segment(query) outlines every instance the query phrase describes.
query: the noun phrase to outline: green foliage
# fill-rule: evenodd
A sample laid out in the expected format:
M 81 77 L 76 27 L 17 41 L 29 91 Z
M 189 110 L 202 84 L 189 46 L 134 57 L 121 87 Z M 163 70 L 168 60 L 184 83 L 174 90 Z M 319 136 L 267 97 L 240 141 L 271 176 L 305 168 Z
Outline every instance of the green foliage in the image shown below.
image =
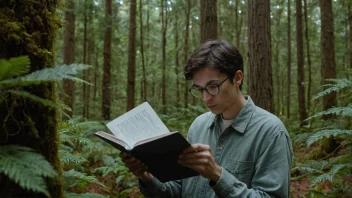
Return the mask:
M 326 130 L 322 130 L 316 133 L 308 138 L 307 142 L 306 142 L 308 147 L 312 144 L 324 138 L 324 137 L 329 138 L 331 136 L 338 137 L 336 136 L 348 135 L 352 135 L 352 130 L 333 129 L 328 130 L 328 129 Z
M 128 168 L 124 167 L 122 162 L 120 158 L 117 158 L 116 161 L 113 157 L 106 155 L 104 155 L 102 159 L 105 166 L 100 167 L 95 169 L 94 171 L 103 175 L 104 176 L 108 175 L 109 174 L 119 174 L 118 178 L 116 179 L 116 183 L 117 183 L 122 180 L 128 171 Z
M 73 187 L 79 184 L 82 185 L 82 184 L 84 185 L 89 183 L 93 183 L 98 184 L 104 186 L 101 182 L 99 182 L 97 178 L 94 176 L 87 176 L 87 174 L 85 173 L 80 172 L 73 169 L 64 172 L 65 183 L 65 187 L 67 185 L 68 189 L 69 187 Z
M 345 177 L 350 177 L 352 170 L 352 150 L 351 146 L 352 142 L 352 132 L 349 120 L 352 115 L 352 102 L 350 102 L 352 90 L 352 76 L 348 79 L 343 79 L 329 80 L 330 83 L 327 89 L 317 94 L 313 99 L 317 99 L 334 91 L 341 92 L 347 89 L 347 97 L 349 101 L 347 105 L 343 107 L 334 107 L 324 111 L 319 112 L 307 119 L 308 120 L 325 115 L 331 115 L 340 116 L 342 121 L 346 119 L 347 126 L 342 126 L 341 121 L 339 125 L 332 124 L 327 128 L 321 129 L 309 137 L 306 143 L 308 147 L 314 143 L 323 139 L 332 136 L 335 138 L 339 138 L 343 139 L 342 147 L 345 147 L 342 153 L 340 156 L 331 158 L 327 161 L 309 161 L 305 164 L 297 167 L 296 168 L 303 172 L 307 172 L 312 175 L 310 182 L 310 186 L 319 186 L 322 182 L 329 181 L 333 187 L 333 191 L 328 193 L 322 194 L 325 196 L 332 195 L 336 193 L 343 194 L 351 194 L 351 189 L 347 186 L 345 186 Z M 310 192 L 315 195 L 320 194 L 319 190 L 314 190 Z M 333 124 L 335 120 L 327 120 Z
M 99 195 L 101 194 L 87 193 L 83 193 L 79 194 L 75 193 L 66 193 L 66 197 L 69 198 L 105 198 L 105 196 Z
M 22 75 L 28 72 L 29 72 L 30 66 L 30 61 L 28 57 L 26 56 L 19 56 L 21 57 L 12 58 L 8 59 L 10 60 L 0 59 L 0 81 L 17 76 Z
M 332 83 L 328 84 L 323 85 L 330 88 L 328 88 L 314 96 L 312 100 L 316 100 L 321 97 L 329 94 L 332 92 L 336 92 L 340 91 L 344 89 L 349 89 L 352 93 L 352 80 L 350 76 L 350 79 L 345 79 L 347 78 L 341 79 L 328 79 L 325 81 L 330 82 Z
M 4 174 L 23 188 L 31 191 L 44 193 L 45 195 L 50 196 L 46 186 L 45 178 L 51 178 L 57 176 L 57 174 L 48 161 L 41 155 L 35 152 L 31 149 L 26 147 L 13 145 L 7 145 L 3 146 L 0 146 L 0 173 Z
M 28 92 L 21 90 L 19 90 L 15 87 L 21 87 L 33 85 L 37 85 L 41 83 L 66 79 L 72 80 L 76 82 L 89 83 L 78 78 L 74 76 L 81 72 L 82 70 L 90 68 L 89 66 L 80 64 L 64 65 L 60 65 L 53 68 L 45 68 L 41 70 L 38 70 L 23 76 L 19 76 L 29 72 L 30 62 L 28 56 L 20 56 L 22 57 L 12 58 L 8 60 L 0 59 L 0 102 L 5 100 L 8 95 L 9 94 L 28 99 L 46 106 L 52 107 L 56 108 L 60 106 L 50 100 L 38 97 Z
M 23 86 L 36 85 L 45 82 L 67 79 L 80 83 L 84 83 L 91 84 L 74 76 L 75 75 L 79 74 L 81 71 L 89 68 L 89 66 L 81 64 L 72 64 L 70 65 L 59 65 L 53 68 L 46 68 L 39 70 L 36 71 L 24 76 L 22 76 L 15 78 L 8 79 L 0 81 L 0 89 L 6 89 L 17 86 Z
M 207 112 L 208 110 L 202 106 L 198 105 L 193 105 L 189 104 L 187 108 L 181 108 L 171 107 L 170 105 L 168 112 L 172 112 L 167 115 L 160 115 L 160 117 L 163 121 L 170 131 L 178 131 L 182 133 L 184 136 L 187 133 L 190 126 L 193 122 L 196 117 L 203 113 Z

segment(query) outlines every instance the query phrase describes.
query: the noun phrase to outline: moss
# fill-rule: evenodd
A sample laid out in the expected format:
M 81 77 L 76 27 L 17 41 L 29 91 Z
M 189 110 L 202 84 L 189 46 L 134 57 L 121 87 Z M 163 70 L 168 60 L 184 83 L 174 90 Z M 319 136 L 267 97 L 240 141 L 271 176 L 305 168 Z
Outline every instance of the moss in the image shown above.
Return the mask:
M 53 50 L 56 33 L 60 23 L 55 11 L 58 1 L 52 0 L 9 0 L 5 1 L 0 1 L 0 58 L 8 58 L 23 55 L 28 55 L 31 61 L 31 71 L 54 66 L 54 59 Z M 58 116 L 57 111 L 37 103 L 10 96 L 5 102 L 0 103 L 0 132 L 0 144 L 18 144 L 31 147 L 44 155 L 47 159 L 59 173 L 61 176 L 62 170 L 58 154 L 58 149 L 59 141 L 57 128 Z M 10 186 L 8 191 L 0 193 L 0 197 L 44 197 L 44 195 L 26 191 L 3 179 L 0 174 L 0 186 Z M 25 88 L 25 90 L 30 92 L 35 95 L 55 101 L 55 97 L 56 87 L 54 83 L 46 83 L 44 84 Z M 47 181 L 50 194 L 54 197 L 63 197 L 62 184 L 62 178 L 55 178 Z

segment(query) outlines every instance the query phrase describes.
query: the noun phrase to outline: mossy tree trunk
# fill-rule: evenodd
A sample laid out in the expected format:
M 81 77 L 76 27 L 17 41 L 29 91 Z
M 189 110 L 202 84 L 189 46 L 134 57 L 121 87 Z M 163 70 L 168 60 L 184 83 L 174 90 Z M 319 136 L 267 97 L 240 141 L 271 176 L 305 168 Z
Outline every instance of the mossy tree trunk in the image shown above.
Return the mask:
M 56 33 L 59 26 L 59 21 L 55 12 L 58 0 L 12 0 L 10 1 L 0 1 L 0 58 L 7 58 L 28 55 L 31 62 L 31 71 L 54 66 L 54 60 L 53 49 Z M 43 155 L 61 175 L 61 171 L 60 162 L 58 154 L 58 143 L 59 145 L 57 126 L 58 116 L 56 110 L 31 101 L 12 96 L 8 96 L 5 102 L 0 103 L 0 145 L 4 145 L 15 144 L 30 147 Z M 24 190 L 9 180 L 4 175 L 0 175 L 0 193 L 0 197 L 45 197 L 45 195 Z M 37 96 L 55 101 L 55 90 L 56 84 L 52 82 L 30 87 L 26 87 L 25 90 Z M 47 180 L 48 190 L 52 197 L 63 197 L 62 182 L 59 178 Z

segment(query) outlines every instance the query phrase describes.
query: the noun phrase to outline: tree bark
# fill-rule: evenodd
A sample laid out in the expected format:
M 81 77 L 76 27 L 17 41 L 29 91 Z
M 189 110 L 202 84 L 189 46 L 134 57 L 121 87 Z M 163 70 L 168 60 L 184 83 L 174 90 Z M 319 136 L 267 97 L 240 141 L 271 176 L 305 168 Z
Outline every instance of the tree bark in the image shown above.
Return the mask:
M 297 44 L 297 76 L 298 96 L 299 117 L 300 123 L 300 127 L 303 127 L 304 121 L 307 117 L 307 113 L 305 103 L 305 98 L 304 77 L 304 61 L 303 56 L 304 58 L 303 49 L 303 40 L 302 19 L 302 1 L 300 0 L 296 0 L 296 26 L 297 32 L 296 36 Z
M 56 13 L 57 1 L 23 1 L 16 0 L 12 1 L 0 1 L 0 57 L 8 59 L 14 57 L 25 55 L 29 56 L 31 63 L 30 68 L 31 72 L 48 67 L 54 67 L 54 56 L 53 49 L 57 31 L 59 26 L 59 22 Z M 32 101 L 23 99 L 16 96 L 10 95 L 4 101 L 0 102 L 0 145 L 19 145 L 29 147 L 42 154 L 59 174 L 59 177 L 45 180 L 50 196 L 59 198 L 64 197 L 62 186 L 62 171 L 58 151 L 59 140 L 57 126 L 59 120 L 57 110 Z M 0 197 L 16 197 L 21 198 L 28 197 L 35 198 L 48 196 L 23 189 L 0 173 L 0 187 L 1 185 Z M 22 88 L 26 91 L 39 97 L 47 99 L 56 102 L 56 85 L 55 81 Z
M 323 80 L 328 79 L 336 79 L 336 64 L 335 60 L 334 39 L 334 28 L 332 8 L 332 0 L 320 0 L 321 18 L 321 71 L 321 75 Z M 333 92 L 328 95 L 323 96 L 323 109 L 326 110 L 332 107 L 337 105 L 336 92 Z M 330 116 L 324 116 L 324 120 L 330 118 Z M 326 81 L 321 83 L 326 84 Z
M 135 93 L 134 95 L 135 89 L 135 83 L 136 63 L 136 42 L 135 44 L 136 38 L 136 0 L 131 0 L 130 3 L 130 10 L 129 21 L 130 19 L 129 26 L 129 34 L 128 55 L 128 74 L 127 95 L 127 111 L 128 111 L 134 108 L 135 104 Z
M 64 64 L 70 64 L 74 63 L 75 53 L 75 15 L 73 11 L 75 6 L 74 7 L 74 3 L 72 0 L 68 0 L 66 3 L 67 8 L 65 12 L 65 22 L 66 22 L 64 26 L 64 55 L 63 59 Z M 64 104 L 71 108 L 71 111 L 69 111 L 65 110 L 65 112 L 68 116 L 72 117 L 74 109 L 74 88 L 75 86 L 74 81 L 65 79 L 63 81 L 63 94 L 64 92 L 63 100 Z M 67 117 L 63 115 L 63 119 L 67 119 Z
M 83 51 L 83 61 L 82 59 L 83 64 L 87 64 L 87 37 L 88 33 L 87 31 L 88 21 L 87 10 L 88 12 L 87 5 L 87 0 L 84 0 L 83 22 L 83 47 L 82 45 Z M 83 103 L 82 112 L 82 116 L 85 117 L 87 116 L 87 100 L 88 102 L 87 93 L 87 89 L 88 85 L 87 84 L 83 84 L 82 105 Z M 86 70 L 84 71 L 83 72 L 83 80 L 86 81 L 88 80 L 88 71 Z
M 143 75 L 142 84 L 141 84 L 143 92 L 143 101 L 147 101 L 147 90 L 146 71 L 144 57 L 144 49 L 143 32 L 143 19 L 142 15 L 143 15 L 142 5 L 142 0 L 140 0 L 139 4 L 140 28 L 140 45 L 141 55 Z
M 266 0 L 249 0 L 248 7 L 248 48 L 249 82 L 249 87 L 248 91 L 256 105 L 269 111 L 274 113 L 273 96 L 272 67 L 271 62 L 270 29 L 270 1 Z
M 112 15 L 112 0 L 106 0 L 105 7 L 105 18 L 106 26 L 104 38 L 104 60 L 103 71 L 102 92 L 102 117 L 106 120 L 110 120 L 111 108 L 111 99 L 110 95 L 111 77 L 111 52 L 112 30 L 112 23 L 111 19 Z
M 201 35 L 200 42 L 201 44 L 208 40 L 212 39 L 216 39 L 218 38 L 217 29 L 218 24 L 217 23 L 217 1 L 215 0 L 200 0 L 201 14 Z
M 322 84 L 326 84 L 325 79 L 336 79 L 336 64 L 335 60 L 334 37 L 334 28 L 332 6 L 332 0 L 320 0 L 321 22 L 321 68 Z M 335 138 L 331 136 L 331 137 L 323 139 L 318 157 L 323 156 L 334 151 L 338 147 L 338 143 Z M 337 106 L 337 96 L 336 92 L 331 92 L 330 94 L 323 96 L 323 110 L 326 110 L 332 107 Z M 334 119 L 335 116 L 328 115 L 324 115 L 323 118 L 325 120 Z
M 161 0 L 161 14 L 160 12 L 161 18 L 161 24 L 162 42 L 162 111 L 165 115 L 166 111 L 166 90 L 167 92 L 166 83 L 166 74 L 167 76 L 166 69 L 166 47 L 167 43 L 166 41 L 167 23 L 167 5 L 164 5 L 165 1 L 164 3 L 165 0 Z
M 186 0 L 186 7 L 185 11 L 186 17 L 185 31 L 184 40 L 184 51 L 184 65 L 187 61 L 188 57 L 188 53 L 189 31 L 190 20 L 191 4 L 191 0 Z M 184 89 L 185 87 L 184 94 L 184 108 L 187 108 L 188 106 L 188 83 L 186 79 L 184 82 Z
M 287 31 L 287 58 L 287 86 L 286 105 L 286 110 L 288 120 L 290 118 L 291 96 L 291 6 L 290 4 L 291 0 L 288 0 L 287 9 L 288 20 Z
M 352 70 L 352 3 L 350 2 L 348 6 L 348 16 L 349 32 L 349 68 L 351 68 Z
M 88 10 L 89 14 L 88 19 L 88 32 L 89 32 L 87 40 L 87 63 L 88 65 L 92 65 L 93 63 L 93 59 L 95 43 L 94 34 L 93 18 L 94 15 L 93 10 L 93 0 L 89 0 Z M 85 98 L 86 98 L 85 102 L 86 114 L 85 116 L 88 120 L 90 117 L 90 109 L 91 91 L 91 87 L 92 86 L 88 85 L 86 87 L 86 94 Z M 92 72 L 91 68 L 90 68 L 86 70 L 87 80 L 89 82 L 93 81 L 92 80 Z
M 312 70 L 310 54 L 310 45 L 309 40 L 308 19 L 308 15 L 307 0 L 304 0 L 304 11 L 305 29 L 306 49 L 307 56 L 308 72 L 308 84 L 307 101 L 308 101 L 307 104 L 308 114 L 310 113 L 310 109 L 311 93 L 312 75 Z
M 179 29 L 178 21 L 178 17 L 176 15 L 175 18 L 174 30 L 175 40 L 175 66 L 176 84 L 176 107 L 179 108 L 180 106 L 180 87 L 179 82 L 180 84 L 179 75 L 179 70 L 180 66 L 179 59 L 179 33 L 178 29 Z

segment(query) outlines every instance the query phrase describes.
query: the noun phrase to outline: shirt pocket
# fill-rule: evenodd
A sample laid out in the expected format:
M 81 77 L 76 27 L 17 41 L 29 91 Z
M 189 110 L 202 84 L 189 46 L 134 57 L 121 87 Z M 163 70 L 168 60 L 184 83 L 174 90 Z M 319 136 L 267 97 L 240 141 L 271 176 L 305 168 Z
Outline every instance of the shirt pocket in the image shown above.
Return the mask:
M 233 175 L 239 180 L 247 185 L 247 187 L 251 187 L 251 182 L 253 175 L 254 166 L 252 165 L 255 164 L 251 161 L 241 161 L 231 160 L 231 159 L 227 161 L 225 168 L 227 171 Z

